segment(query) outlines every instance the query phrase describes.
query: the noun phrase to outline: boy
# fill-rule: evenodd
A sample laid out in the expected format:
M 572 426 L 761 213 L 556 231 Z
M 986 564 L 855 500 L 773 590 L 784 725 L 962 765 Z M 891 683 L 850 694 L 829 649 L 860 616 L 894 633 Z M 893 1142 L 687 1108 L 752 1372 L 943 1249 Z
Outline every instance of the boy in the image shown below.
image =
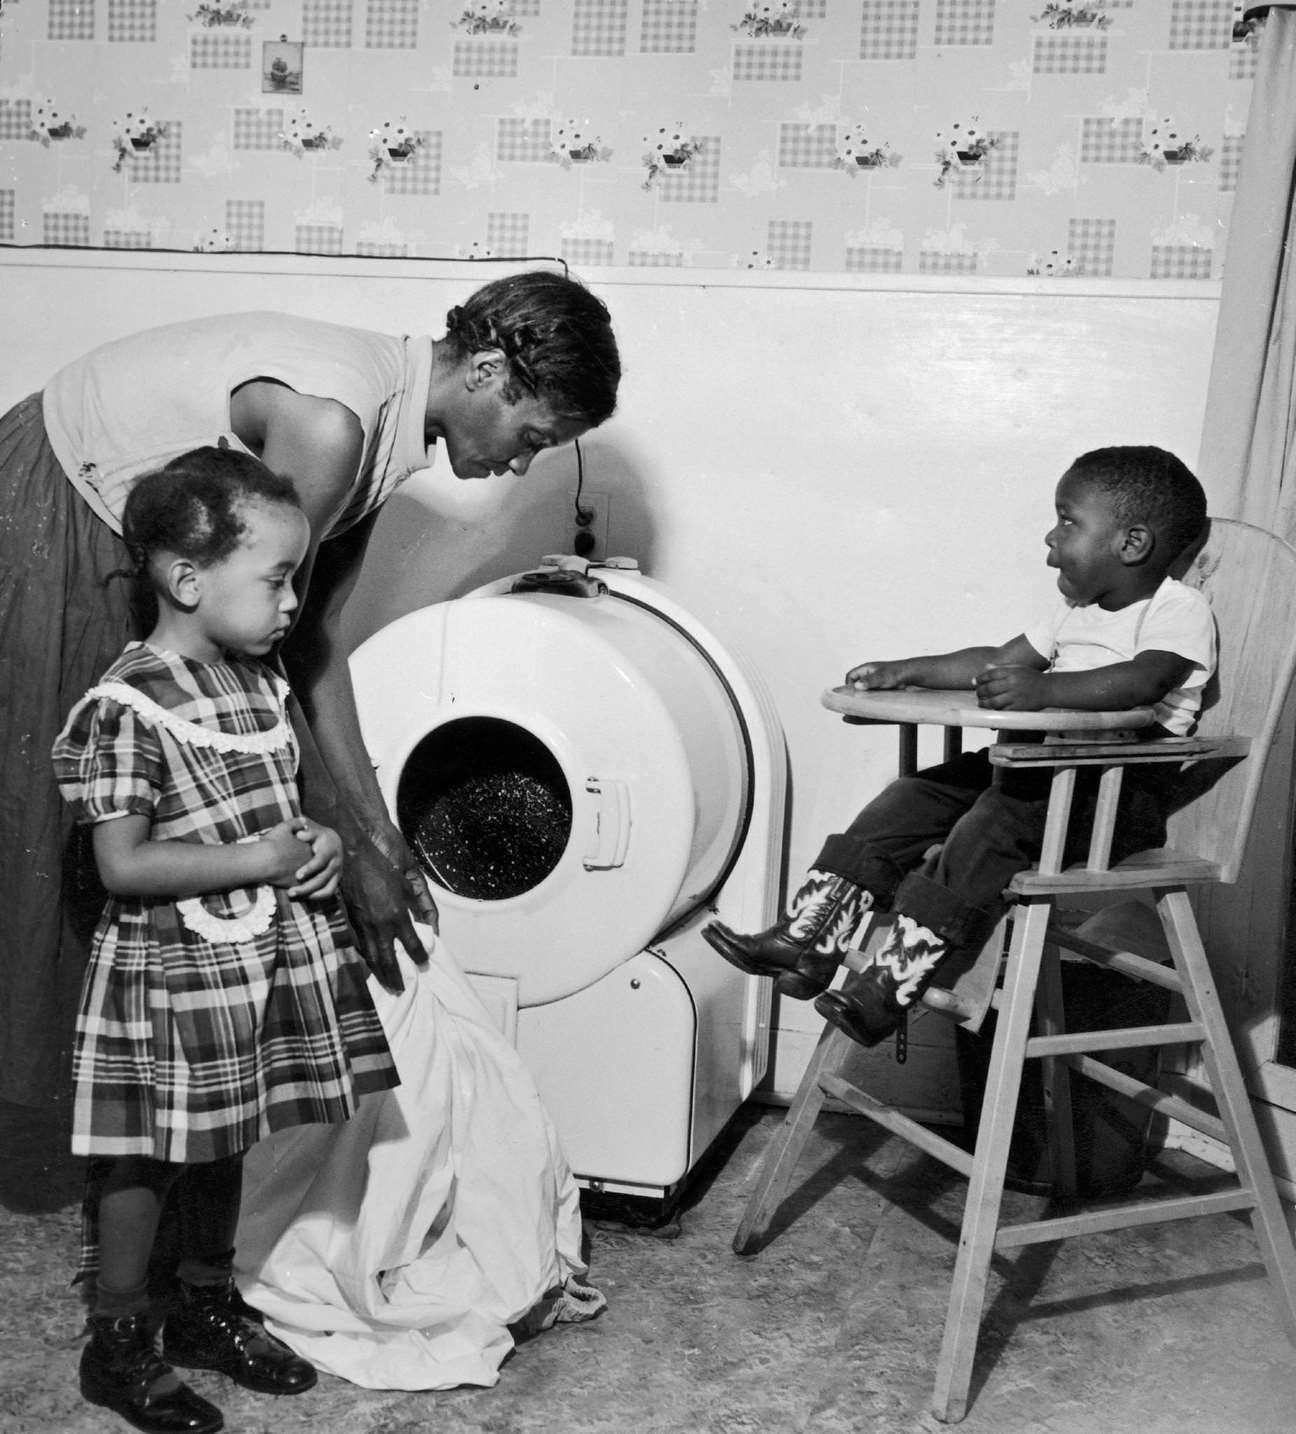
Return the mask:
M 830 836 L 780 922 L 750 937 L 712 921 L 702 933 L 721 955 L 747 973 L 774 976 L 779 992 L 797 999 L 816 997 L 815 1010 L 863 1045 L 873 1045 L 901 1026 L 907 1011 L 949 955 L 977 951 L 1005 907 L 1004 887 L 1039 857 L 1049 793 L 1049 773 L 993 768 L 983 750 L 893 782 L 841 833 Z M 845 680 L 865 690 L 916 687 L 976 690 L 978 705 L 991 710 L 1118 710 L 1153 705 L 1157 720 L 1150 736 L 1184 736 L 1192 730 L 1215 662 L 1215 627 L 1206 598 L 1169 576 L 1172 566 L 1204 532 L 1207 502 L 1198 481 L 1178 458 L 1156 447 L 1113 447 L 1082 454 L 1061 477 L 1055 496 L 1057 522 L 1044 539 L 1062 598 L 1050 615 L 1004 645 L 858 665 Z M 1158 765 L 1125 773 L 1112 854 L 1113 861 L 1163 843 L 1173 768 Z M 826 990 L 862 916 L 873 907 L 895 911 L 895 920 L 880 952 L 847 992 Z M 1096 773 L 1088 771 L 1077 782 L 1067 860 L 1083 856 L 1096 793 Z

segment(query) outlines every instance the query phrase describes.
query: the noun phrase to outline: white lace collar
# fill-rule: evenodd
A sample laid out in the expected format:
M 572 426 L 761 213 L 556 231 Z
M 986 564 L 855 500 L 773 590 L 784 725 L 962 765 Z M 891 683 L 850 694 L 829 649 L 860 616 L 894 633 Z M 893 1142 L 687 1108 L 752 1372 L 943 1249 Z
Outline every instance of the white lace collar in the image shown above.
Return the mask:
M 180 742 L 217 751 L 264 755 L 285 749 L 291 741 L 291 727 L 282 711 L 276 725 L 268 731 L 244 734 L 219 731 L 178 716 L 126 683 L 110 681 L 96 685 L 86 694 L 88 699 L 108 698 L 130 708 L 143 718 L 165 729 Z

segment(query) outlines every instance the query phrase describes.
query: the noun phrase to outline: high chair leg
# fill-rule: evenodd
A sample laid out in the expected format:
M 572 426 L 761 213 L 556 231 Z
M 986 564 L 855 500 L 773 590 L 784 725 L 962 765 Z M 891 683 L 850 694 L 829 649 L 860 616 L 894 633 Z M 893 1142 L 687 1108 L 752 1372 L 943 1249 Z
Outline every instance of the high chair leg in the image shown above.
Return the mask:
M 1238 1059 L 1224 1016 L 1186 889 L 1175 888 L 1157 891 L 1157 908 L 1169 946 L 1183 983 L 1183 994 L 1190 1016 L 1204 1028 L 1205 1038 L 1200 1047 L 1219 1113 L 1227 1131 L 1241 1186 L 1251 1190 L 1254 1202 L 1251 1221 L 1269 1275 L 1279 1295 L 1281 1312 L 1289 1338 L 1296 1342 L 1296 1254 Z
M 956 1423 L 965 1413 L 989 1270 L 993 1252 L 1029 1032 L 1051 904 L 1046 898 L 1021 900 L 1013 916 L 1012 942 L 1002 1004 L 997 1020 L 948 1311 L 936 1375 L 932 1409 L 939 1421 Z
M 739 1254 L 746 1254 L 761 1245 L 774 1215 L 784 1199 L 792 1176 L 826 1100 L 819 1078 L 825 1074 L 835 1074 L 854 1044 L 848 1035 L 826 1024 L 802 1079 L 795 1097 L 758 1170 L 757 1181 L 749 1195 L 742 1219 L 732 1241 L 732 1249 Z

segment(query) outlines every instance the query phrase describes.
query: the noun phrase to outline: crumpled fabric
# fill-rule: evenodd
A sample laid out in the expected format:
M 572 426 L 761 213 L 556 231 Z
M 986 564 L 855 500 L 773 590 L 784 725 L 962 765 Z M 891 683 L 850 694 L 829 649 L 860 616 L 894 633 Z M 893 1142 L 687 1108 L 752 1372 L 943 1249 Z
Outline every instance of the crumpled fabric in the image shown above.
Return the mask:
M 396 996 L 369 982 L 403 1084 L 364 1099 L 353 1119 L 339 1126 L 298 1126 L 264 1140 L 247 1154 L 237 1253 L 238 1282 L 247 1300 L 265 1315 L 268 1328 L 320 1369 L 366 1387 L 410 1390 L 492 1385 L 515 1342 L 561 1321 L 593 1318 L 606 1305 L 601 1293 L 583 1282 L 579 1191 L 533 1079 L 431 928 L 419 927 L 430 958 L 421 970 L 398 950 L 406 990 Z

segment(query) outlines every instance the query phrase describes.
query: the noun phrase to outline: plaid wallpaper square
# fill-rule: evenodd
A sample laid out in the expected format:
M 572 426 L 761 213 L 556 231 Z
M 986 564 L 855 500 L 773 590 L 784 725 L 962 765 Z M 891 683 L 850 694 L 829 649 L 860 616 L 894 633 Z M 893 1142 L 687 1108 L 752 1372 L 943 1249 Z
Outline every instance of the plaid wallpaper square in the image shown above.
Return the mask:
M 324 224 L 300 223 L 295 226 L 294 237 L 294 247 L 296 252 L 310 254 L 339 255 L 343 253 L 343 229 L 339 226 Z
M 919 273 L 931 274 L 975 275 L 978 271 L 978 257 L 976 253 L 952 252 L 921 250 L 919 258 Z
M 627 0 L 574 0 L 572 11 L 571 55 L 600 55 L 617 56 L 624 55 L 626 48 L 628 5 Z
M 994 41 L 995 0 L 936 0 L 934 42 L 938 46 L 989 46 Z
M 1150 277 L 1154 279 L 1182 280 L 1187 279 L 1209 279 L 1212 273 L 1213 253 L 1212 249 L 1186 245 L 1153 245 L 1151 253 Z
M 529 252 L 529 218 L 525 213 L 509 212 L 492 212 L 487 214 L 486 242 L 491 251 L 498 257 L 521 256 Z
M 1102 34 L 1087 34 L 1079 35 L 1050 34 L 1035 37 L 1032 67 L 1035 74 L 1104 74 L 1106 70 L 1108 47 L 1107 37 Z
M 102 239 L 103 245 L 108 248 L 131 249 L 147 249 L 151 247 L 151 237 L 149 229 L 123 229 L 105 228 Z
M 234 108 L 232 117 L 233 133 L 233 147 L 237 150 L 277 150 L 281 148 L 285 124 L 284 112 L 281 108 L 257 109 L 246 107 Z
M 797 39 L 772 39 L 755 41 L 747 44 L 734 44 L 732 72 L 734 82 L 767 81 L 779 81 L 789 83 L 799 83 L 803 73 L 804 49 Z
M 631 248 L 627 256 L 627 264 L 631 267 L 661 267 L 682 268 L 684 263 L 682 251 L 669 251 L 639 250 Z
M 367 0 L 365 15 L 365 46 L 369 48 L 417 49 L 419 35 L 419 0 Z
M 1092 277 L 1110 277 L 1113 272 L 1117 227 L 1116 220 L 1108 218 L 1076 218 L 1069 220 L 1067 238 L 1068 250 L 1082 274 Z
M 1232 5 L 1223 5 L 1217 0 L 1171 0 L 1168 45 L 1171 50 L 1226 49 L 1231 43 L 1233 19 Z
M 787 270 L 809 270 L 813 238 L 813 222 L 808 220 L 771 220 L 768 226 L 766 243 L 767 251 L 777 268 Z
M 858 56 L 860 60 L 911 60 L 917 53 L 919 16 L 920 10 L 918 0 L 864 0 L 861 10 Z
M 265 248 L 265 204 L 263 200 L 227 199 L 225 203 L 225 229 L 235 249 L 247 252 L 254 252 Z
M 1232 192 L 1236 190 L 1243 149 L 1242 137 L 1237 135 L 1227 135 L 1222 140 L 1218 157 L 1219 177 L 1219 187 L 1222 192 Z
M 442 153 L 442 135 L 438 132 L 418 130 L 422 143 L 409 158 L 397 164 L 385 165 L 382 171 L 382 179 L 386 192 L 391 195 L 430 196 L 441 193 Z
M 681 170 L 664 170 L 653 185 L 663 202 L 715 204 L 718 200 L 721 150 L 720 135 L 701 136 L 701 147 Z
M 190 64 L 192 69 L 249 69 L 253 61 L 251 36 L 245 31 L 231 31 L 214 28 L 190 37 Z
M 904 254 L 902 250 L 871 246 L 846 246 L 843 268 L 848 272 L 898 273 L 902 270 Z
M 147 150 L 130 152 L 124 161 L 123 172 L 127 173 L 131 182 L 155 184 L 178 184 L 181 179 L 182 142 L 183 126 L 179 120 L 167 120 L 161 137 Z
M 301 0 L 300 36 L 305 45 L 326 48 L 345 48 L 351 45 L 354 6 L 351 0 Z
M 513 78 L 517 75 L 518 53 L 516 41 L 510 38 L 496 38 L 488 36 L 476 36 L 455 41 L 453 49 L 453 73 L 456 77 L 479 78 Z
M 107 38 L 110 42 L 127 43 L 151 43 L 157 39 L 157 0 L 107 0 Z
M 832 168 L 837 161 L 836 146 L 836 125 L 782 124 L 779 128 L 778 164 L 780 168 Z
M 575 238 L 568 238 L 563 240 L 560 252 L 563 258 L 576 268 L 596 267 L 614 264 L 614 246 L 611 240 Z
M 48 0 L 48 18 L 47 39 L 52 40 L 70 40 L 89 41 L 95 37 L 95 0 Z
M 985 156 L 978 168 L 953 171 L 949 183 L 954 198 L 960 200 L 995 201 L 1012 201 L 1016 195 L 1019 140 L 1017 132 L 990 132 L 997 142 Z
M 42 243 L 53 246 L 90 246 L 89 216 L 84 214 L 51 210 L 42 215 Z
M 505 117 L 498 120 L 496 135 L 496 158 L 501 161 L 514 162 L 545 162 L 549 159 L 551 138 L 554 127 L 546 120 Z
M 643 0 L 639 46 L 641 53 L 693 53 L 697 47 L 698 8 L 697 0 Z
M 1136 119 L 1119 120 L 1102 118 L 1086 117 L 1082 121 L 1080 159 L 1082 163 L 1105 164 L 1130 164 L 1139 162 L 1142 143 L 1143 123 Z
M 26 99 L 15 100 L 0 98 L 0 140 L 17 141 L 26 141 L 30 138 L 32 126 L 33 103 Z

